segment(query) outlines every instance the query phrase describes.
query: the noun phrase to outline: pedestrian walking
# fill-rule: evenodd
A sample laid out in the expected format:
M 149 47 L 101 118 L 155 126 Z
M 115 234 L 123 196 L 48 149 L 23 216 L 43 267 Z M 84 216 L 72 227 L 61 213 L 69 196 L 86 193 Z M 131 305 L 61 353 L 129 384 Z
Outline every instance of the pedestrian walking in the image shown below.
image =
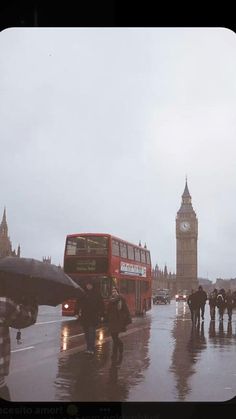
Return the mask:
M 194 317 L 194 312 L 192 304 L 193 297 L 194 299 L 193 295 L 195 291 L 195 290 L 192 289 L 190 294 L 189 295 L 187 299 L 187 303 L 191 314 L 191 319 L 193 323 Z
M 225 299 L 225 303 L 227 310 L 228 317 L 228 321 L 231 322 L 232 318 L 232 313 L 234 302 L 233 296 L 231 290 L 229 289 L 226 294 Z
M 191 299 L 191 304 L 193 315 L 193 325 L 198 326 L 200 322 L 200 302 L 199 293 L 200 292 L 196 291 L 192 294 Z
M 216 289 L 214 289 L 213 292 L 210 293 L 209 298 L 210 315 L 212 321 L 215 321 L 215 311 L 217 304 L 217 298 L 218 290 Z
M 205 305 L 207 300 L 207 294 L 203 289 L 201 285 L 198 288 L 198 296 L 200 307 L 200 312 L 202 320 L 204 320 Z
M 31 302 L 24 299 L 18 302 L 4 296 L 4 293 L 0 289 L 0 397 L 6 400 L 10 400 L 10 393 L 6 382 L 5 377 L 9 375 L 10 359 L 10 349 L 11 351 L 10 338 L 9 327 L 20 329 L 33 325 L 36 321 L 38 312 L 38 306 L 36 302 L 32 301 Z M 19 337 L 21 331 L 17 331 L 17 336 Z
M 113 343 L 112 354 L 112 358 L 113 362 L 121 362 L 122 358 L 123 350 L 123 343 L 119 337 L 119 333 L 125 331 L 128 324 L 132 322 L 129 310 L 126 303 L 125 299 L 119 293 L 117 289 L 114 286 L 112 289 L 112 294 L 109 301 L 107 310 L 107 314 L 108 328 L 110 332 L 112 339 Z M 117 360 L 117 358 L 119 351 L 119 356 Z
M 85 339 L 87 347 L 85 353 L 93 355 L 95 351 L 96 331 L 96 327 L 97 327 L 101 319 L 104 315 L 104 303 L 100 292 L 96 289 L 93 281 L 87 281 L 85 287 L 85 294 L 79 303 L 79 316 L 85 335 Z
M 219 292 L 217 296 L 217 300 L 216 300 L 219 313 L 219 320 L 222 321 L 223 321 L 223 317 L 226 303 L 225 302 L 225 291 L 222 287 Z

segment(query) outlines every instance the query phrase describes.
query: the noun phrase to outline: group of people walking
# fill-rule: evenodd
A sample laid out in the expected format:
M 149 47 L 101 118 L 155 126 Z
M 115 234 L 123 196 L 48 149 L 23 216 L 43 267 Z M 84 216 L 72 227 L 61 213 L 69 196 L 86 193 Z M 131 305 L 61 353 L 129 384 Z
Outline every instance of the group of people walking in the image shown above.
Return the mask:
M 93 282 L 87 281 L 85 288 L 85 297 L 81 300 L 78 308 L 79 316 L 85 335 L 85 339 L 87 347 L 85 351 L 88 355 L 94 355 L 95 351 L 96 333 L 96 329 L 100 321 L 104 320 L 104 315 L 105 309 L 103 300 L 99 291 Z M 119 336 L 120 333 L 126 331 L 127 324 L 131 323 L 131 316 L 125 300 L 119 293 L 116 287 L 113 286 L 106 310 L 106 315 L 107 325 L 113 342 L 112 351 L 112 362 L 120 363 L 122 359 L 123 349 L 123 343 Z
M 232 315 L 233 307 L 235 302 L 235 298 L 233 295 L 231 290 L 230 289 L 226 292 L 223 288 L 218 291 L 216 288 L 209 296 L 209 300 L 210 312 L 211 320 L 215 320 L 216 307 L 218 308 L 219 314 L 219 320 L 223 322 L 223 318 L 225 311 L 225 309 L 227 309 L 228 321 L 231 322 L 232 320 Z
M 38 313 L 38 304 L 34 301 L 15 301 L 5 296 L 4 290 L 0 288 L 0 398 L 10 400 L 10 394 L 6 383 L 5 378 L 9 373 L 10 355 L 10 339 L 9 326 L 18 329 L 27 327 L 32 325 L 36 322 Z M 85 339 L 87 348 L 85 352 L 90 355 L 95 354 L 96 329 L 99 324 L 104 318 L 104 303 L 101 295 L 93 282 L 88 281 L 85 286 L 85 294 L 79 305 L 80 319 L 85 335 Z M 106 310 L 107 324 L 113 342 L 112 353 L 112 362 L 117 364 L 122 361 L 123 347 L 123 343 L 119 336 L 120 332 L 125 331 L 128 324 L 131 323 L 131 317 L 125 300 L 114 286 L 111 291 L 111 295 Z M 19 329 L 16 336 L 20 335 Z
M 223 288 L 218 291 L 216 288 L 207 298 L 207 294 L 200 285 L 196 291 L 192 290 L 191 294 L 188 297 L 187 301 L 191 314 L 191 318 L 194 325 L 200 322 L 200 318 L 204 321 L 205 306 L 207 299 L 209 300 L 210 314 L 211 320 L 215 322 L 216 314 L 216 308 L 218 308 L 219 318 L 220 321 L 223 321 L 223 317 L 226 309 L 227 309 L 228 319 L 230 323 L 232 319 L 232 312 L 234 304 L 234 298 L 230 289 L 226 292 Z

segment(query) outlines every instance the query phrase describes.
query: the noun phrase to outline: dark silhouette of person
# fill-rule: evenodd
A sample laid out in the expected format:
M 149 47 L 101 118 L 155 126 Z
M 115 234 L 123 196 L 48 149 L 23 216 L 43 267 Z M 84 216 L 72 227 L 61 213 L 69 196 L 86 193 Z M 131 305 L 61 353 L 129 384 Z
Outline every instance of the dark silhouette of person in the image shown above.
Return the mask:
M 206 304 L 207 296 L 206 292 L 203 289 L 201 285 L 198 287 L 197 296 L 199 302 L 201 315 L 202 320 L 204 320 L 205 304 Z
M 38 305 L 33 301 L 31 302 L 26 300 L 25 298 L 18 302 L 15 301 L 10 298 L 4 296 L 4 293 L 2 289 L 0 289 L 0 397 L 6 400 L 10 400 L 10 393 L 6 382 L 5 377 L 9 375 L 10 359 L 10 338 L 9 327 L 17 328 L 24 328 L 32 325 L 36 322 L 38 311 Z M 18 331 L 17 336 L 20 335 L 20 331 Z
M 219 292 L 217 296 L 217 305 L 219 313 L 219 320 L 222 321 L 223 321 L 223 317 L 226 304 L 225 297 L 225 291 L 222 287 Z
M 96 333 L 96 329 L 101 319 L 104 315 L 104 303 L 102 297 L 100 293 L 96 288 L 93 281 L 86 281 L 85 290 L 85 294 L 82 298 L 79 303 L 79 314 L 80 312 L 79 318 L 81 322 L 84 331 L 87 348 L 85 352 L 90 355 L 94 355 L 95 349 Z
M 195 291 L 192 289 L 190 294 L 189 295 L 187 299 L 187 303 L 191 314 L 191 319 L 193 323 L 194 321 L 194 312 L 192 304 L 192 299 L 194 298 L 193 295 Z
M 193 324 L 194 325 L 195 325 L 199 324 L 200 320 L 200 302 L 199 293 L 200 292 L 196 291 L 189 296 L 188 301 L 189 306 L 191 306 L 191 316 Z
M 215 311 L 217 304 L 217 298 L 218 290 L 216 289 L 215 288 L 211 294 L 210 292 L 209 299 L 210 314 L 211 320 L 213 320 L 214 322 L 215 318 Z
M 228 321 L 231 322 L 232 318 L 232 313 L 234 302 L 233 296 L 231 290 L 229 289 L 226 294 L 225 299 L 225 303 L 227 310 L 228 317 Z
M 112 339 L 113 343 L 112 354 L 112 358 L 113 362 L 121 362 L 123 353 L 123 343 L 119 337 L 119 333 L 126 331 L 127 325 L 131 323 L 131 317 L 125 299 L 119 293 L 117 289 L 114 286 L 112 289 L 112 294 L 108 304 L 107 310 L 107 314 L 108 328 L 110 332 Z M 119 351 L 119 356 L 118 360 L 116 359 Z

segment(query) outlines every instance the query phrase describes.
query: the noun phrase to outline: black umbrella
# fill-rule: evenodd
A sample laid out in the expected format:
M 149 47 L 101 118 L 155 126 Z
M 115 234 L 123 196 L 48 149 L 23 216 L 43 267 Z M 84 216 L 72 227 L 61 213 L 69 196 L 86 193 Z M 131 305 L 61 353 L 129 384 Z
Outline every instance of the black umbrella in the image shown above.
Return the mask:
M 11 256 L 0 259 L 0 295 L 10 297 L 16 300 L 20 300 L 24 297 L 29 298 L 35 298 L 39 305 L 46 305 L 55 306 L 70 298 L 80 298 L 84 294 L 84 290 L 72 280 L 69 276 L 65 274 L 63 270 L 55 265 L 36 260 L 36 259 L 12 257 Z

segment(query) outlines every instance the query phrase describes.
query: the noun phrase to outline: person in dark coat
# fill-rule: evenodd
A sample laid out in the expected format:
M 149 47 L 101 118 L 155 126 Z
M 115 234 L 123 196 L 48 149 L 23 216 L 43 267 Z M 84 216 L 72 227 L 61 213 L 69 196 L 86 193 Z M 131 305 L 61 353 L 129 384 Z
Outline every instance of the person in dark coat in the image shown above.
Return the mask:
M 192 289 L 190 294 L 189 295 L 187 299 L 187 303 L 191 314 L 191 319 L 193 323 L 194 320 L 194 311 L 192 305 L 192 301 L 193 295 L 195 291 Z
M 234 301 L 231 290 L 229 289 L 226 294 L 225 299 L 225 303 L 227 310 L 228 317 L 228 321 L 231 322 L 232 318 L 232 311 L 234 303 Z
M 218 290 L 216 289 L 215 288 L 211 294 L 210 292 L 209 299 L 210 315 L 212 321 L 216 320 L 215 319 L 215 309 L 217 305 L 217 298 Z
M 120 362 L 122 360 L 123 348 L 123 343 L 119 337 L 119 333 L 126 331 L 126 326 L 132 322 L 129 310 L 126 303 L 125 299 L 119 293 L 117 289 L 114 286 L 112 289 L 112 294 L 108 304 L 107 310 L 107 314 L 108 328 L 110 332 L 112 339 L 113 343 L 112 356 L 112 360 Z M 119 351 L 119 356 L 118 360 L 116 359 Z
M 219 312 L 219 320 L 222 321 L 223 321 L 223 317 L 226 304 L 225 299 L 226 295 L 225 294 L 225 290 L 222 288 L 219 292 L 217 296 L 217 305 Z
M 81 300 L 79 308 L 80 308 L 80 320 L 84 331 L 87 348 L 85 352 L 88 354 L 93 355 L 95 351 L 96 332 L 96 328 L 98 325 L 101 319 L 104 315 L 104 303 L 101 295 L 99 291 L 95 287 L 94 283 L 92 281 L 88 281 L 85 286 L 85 294 Z
M 198 296 L 200 307 L 201 317 L 203 321 L 204 319 L 205 306 L 207 299 L 207 295 L 205 291 L 203 289 L 201 285 L 198 288 L 198 292 L 197 290 Z
M 9 298 L 1 295 L 1 289 L 0 291 L 0 397 L 6 400 L 10 400 L 10 395 L 8 387 L 6 382 L 5 377 L 9 375 L 10 360 L 10 338 L 9 327 L 17 328 L 24 328 L 32 325 L 36 322 L 38 311 L 38 305 L 34 302 L 30 303 L 25 300 L 21 303 L 16 302 Z
M 193 325 L 198 325 L 200 321 L 200 304 L 199 291 L 196 291 L 191 294 L 191 303 L 192 317 Z

